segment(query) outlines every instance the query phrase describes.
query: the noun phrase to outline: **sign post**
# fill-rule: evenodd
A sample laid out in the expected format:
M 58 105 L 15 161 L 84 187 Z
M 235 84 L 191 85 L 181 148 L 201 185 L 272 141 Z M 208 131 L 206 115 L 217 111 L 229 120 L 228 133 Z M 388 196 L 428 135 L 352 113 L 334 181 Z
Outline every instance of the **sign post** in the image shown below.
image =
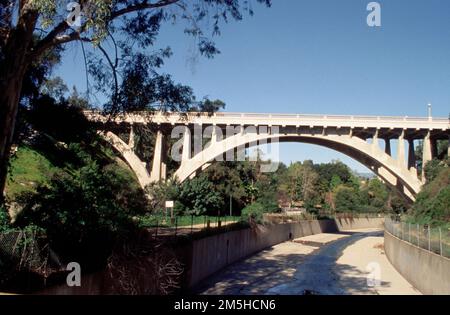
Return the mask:
M 167 201 L 165 202 L 166 214 L 165 213 L 167 219 L 167 212 L 170 210 L 171 223 L 173 224 L 174 214 L 173 216 L 174 201 Z

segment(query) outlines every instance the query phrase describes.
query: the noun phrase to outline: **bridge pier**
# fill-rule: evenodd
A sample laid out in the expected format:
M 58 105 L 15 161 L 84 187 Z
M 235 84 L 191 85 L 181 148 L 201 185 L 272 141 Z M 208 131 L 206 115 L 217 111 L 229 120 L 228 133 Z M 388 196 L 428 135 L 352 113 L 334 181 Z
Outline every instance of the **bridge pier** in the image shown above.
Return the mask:
M 188 126 L 186 124 L 183 136 L 182 158 L 181 163 L 182 165 L 188 162 L 191 157 L 191 132 Z
M 134 152 L 135 146 L 135 140 L 134 125 L 132 124 L 131 123 L 129 137 L 128 145 Z
M 432 155 L 432 145 L 430 135 L 430 131 L 428 130 L 423 140 L 423 148 L 422 167 L 422 181 L 425 182 L 425 166 L 428 162 L 432 160 L 433 156 Z
M 408 168 L 413 174 L 417 175 L 416 162 L 415 150 L 414 143 L 414 139 L 410 138 L 409 140 L 408 138 Z
M 385 141 L 385 153 L 390 156 L 391 156 L 391 144 L 390 140 L 391 140 L 390 138 L 386 138 L 384 139 Z
M 166 165 L 164 157 L 164 153 L 165 145 L 164 136 L 161 130 L 158 130 L 156 136 L 153 158 L 152 166 L 152 170 L 150 176 L 150 182 L 157 182 L 166 179 Z
M 378 149 L 379 147 L 379 129 L 376 129 L 376 130 L 373 136 L 372 141 L 372 145 L 373 149 Z
M 404 140 L 405 132 L 403 129 L 397 140 L 398 140 L 397 145 L 397 162 L 399 167 L 402 168 L 406 167 L 405 161 L 406 163 L 405 156 L 405 142 Z

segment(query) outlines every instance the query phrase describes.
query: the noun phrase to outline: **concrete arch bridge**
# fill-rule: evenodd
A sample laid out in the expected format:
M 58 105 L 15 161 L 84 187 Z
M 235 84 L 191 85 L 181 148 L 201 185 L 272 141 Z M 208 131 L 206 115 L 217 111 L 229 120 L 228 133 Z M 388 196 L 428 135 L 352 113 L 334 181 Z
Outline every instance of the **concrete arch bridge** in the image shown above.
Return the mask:
M 123 157 L 136 175 L 142 187 L 154 182 L 166 179 L 167 175 L 165 150 L 169 137 L 177 139 L 171 150 L 172 158 L 181 163 L 174 176 L 181 182 L 196 175 L 207 167 L 215 160 L 239 160 L 245 158 L 245 149 L 252 146 L 270 143 L 274 147 L 280 142 L 300 142 L 318 145 L 338 151 L 358 161 L 370 169 L 388 184 L 396 189 L 412 202 L 424 183 L 420 178 L 416 166 L 415 145 L 418 140 L 423 141 L 423 154 L 422 159 L 425 163 L 437 156 L 437 140 L 450 140 L 450 122 L 448 118 L 416 117 L 358 116 L 285 114 L 234 113 L 220 112 L 212 114 L 198 113 L 181 114 L 177 113 L 145 112 L 137 112 L 119 116 L 109 119 L 97 112 L 87 111 L 85 113 L 89 120 L 97 122 L 101 132 L 103 123 L 109 122 L 129 126 L 130 140 L 126 142 L 110 131 L 102 132 L 104 136 Z M 134 151 L 134 127 L 138 124 L 152 125 L 157 131 L 152 161 L 141 161 Z M 275 148 L 270 155 L 271 165 L 266 165 L 266 171 L 270 171 L 277 159 L 277 152 Z M 391 150 L 391 141 L 396 141 L 396 150 Z M 211 139 L 204 145 L 204 138 Z

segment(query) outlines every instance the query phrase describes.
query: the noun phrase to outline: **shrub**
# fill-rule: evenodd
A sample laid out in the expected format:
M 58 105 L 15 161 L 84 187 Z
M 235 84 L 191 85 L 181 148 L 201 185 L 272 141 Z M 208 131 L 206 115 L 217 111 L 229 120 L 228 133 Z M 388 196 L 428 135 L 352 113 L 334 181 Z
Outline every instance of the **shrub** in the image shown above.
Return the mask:
M 337 212 L 353 212 L 359 210 L 361 201 L 360 200 L 357 192 L 355 189 L 342 185 L 337 188 L 335 199 L 335 206 Z
M 116 171 L 111 166 L 102 168 L 95 161 L 91 161 L 78 170 L 72 173 L 59 170 L 47 185 L 37 187 L 37 194 L 29 194 L 22 196 L 21 202 L 25 205 L 22 212 L 17 219 L 19 226 L 35 225 L 43 229 L 46 233 L 53 249 L 65 259 L 81 263 L 86 259 L 88 265 L 96 266 L 96 263 L 104 263 L 114 241 L 118 237 L 124 237 L 134 228 L 130 217 L 138 212 L 138 203 L 127 202 L 133 195 L 132 185 L 127 181 L 123 175 Z
M 0 206 L 0 233 L 2 233 L 6 232 L 11 229 L 10 220 L 9 214 L 8 213 L 4 207 Z
M 415 219 L 423 223 L 435 223 L 450 222 L 450 168 L 443 168 L 438 174 L 434 180 L 426 184 L 423 189 L 418 195 L 412 209 L 412 214 Z
M 218 192 L 214 190 L 213 184 L 210 182 L 206 176 L 202 175 L 191 180 L 184 181 L 179 190 L 179 194 L 174 209 L 177 215 L 202 215 L 208 212 L 216 213 L 223 207 L 223 200 Z
M 243 219 L 250 219 L 254 220 L 258 222 L 262 222 L 263 218 L 263 214 L 267 212 L 265 206 L 259 202 L 255 202 L 245 207 L 242 211 L 242 215 Z

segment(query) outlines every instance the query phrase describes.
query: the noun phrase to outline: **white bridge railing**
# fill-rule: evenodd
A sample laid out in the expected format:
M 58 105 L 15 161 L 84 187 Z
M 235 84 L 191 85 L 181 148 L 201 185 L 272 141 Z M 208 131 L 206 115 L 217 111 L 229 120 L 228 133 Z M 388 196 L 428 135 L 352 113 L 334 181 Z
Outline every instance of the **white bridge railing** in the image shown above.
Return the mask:
M 208 124 L 239 125 L 245 124 L 250 125 L 265 125 L 321 127 L 380 128 L 389 128 L 418 129 L 441 130 L 445 131 L 450 129 L 450 118 L 434 117 L 381 116 L 335 115 L 288 114 L 260 113 L 249 113 L 219 112 L 211 114 L 193 112 L 184 114 L 165 112 L 134 112 L 122 115 L 118 115 L 112 118 L 113 121 L 125 121 L 131 123 L 179 124 L 186 123 Z M 95 111 L 86 111 L 85 113 L 88 118 L 94 120 L 106 121 L 108 118 Z

